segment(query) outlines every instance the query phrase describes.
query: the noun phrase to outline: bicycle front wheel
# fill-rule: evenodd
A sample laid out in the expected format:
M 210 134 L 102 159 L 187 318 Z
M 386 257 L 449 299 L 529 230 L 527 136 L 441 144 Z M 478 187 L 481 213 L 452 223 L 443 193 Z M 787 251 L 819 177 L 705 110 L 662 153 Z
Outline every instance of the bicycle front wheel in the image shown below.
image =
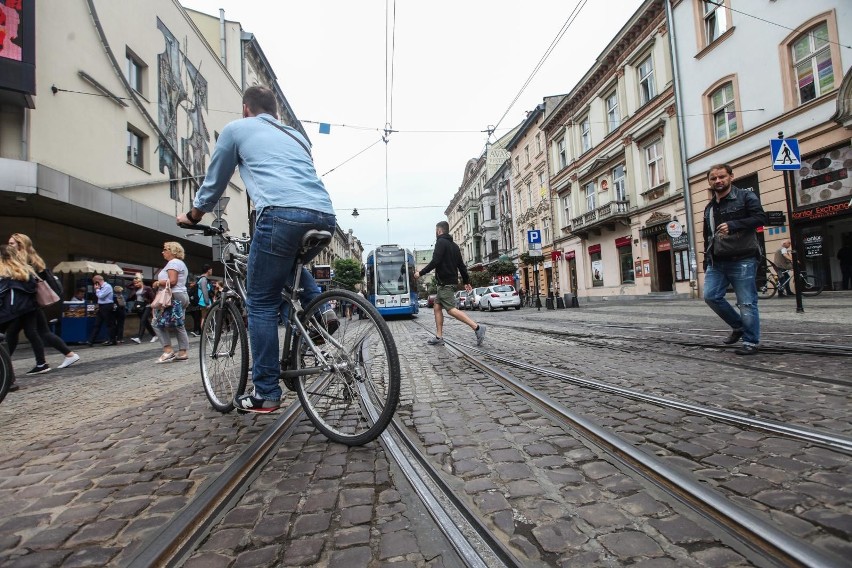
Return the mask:
M 321 294 L 306 307 L 303 322 L 313 342 L 321 352 L 318 356 L 303 338 L 297 340 L 295 368 L 303 370 L 316 369 L 316 373 L 301 375 L 295 382 L 296 391 L 306 413 L 315 426 L 330 440 L 351 446 L 363 445 L 377 438 L 389 424 L 397 407 L 400 388 L 400 367 L 397 349 L 387 324 L 375 308 L 360 295 L 344 290 L 332 290 Z M 347 303 L 358 307 L 361 315 L 329 321 L 332 306 Z
M 823 287 L 819 279 L 814 276 L 806 274 L 800 274 L 800 281 L 802 284 L 802 296 L 815 296 L 821 293 Z
M 247 382 L 249 357 L 247 331 L 241 314 L 233 303 L 219 301 L 210 308 L 204 323 L 200 344 L 200 364 L 203 387 L 212 406 L 224 414 L 234 409 L 233 402 L 236 396 L 242 395 L 245 391 Z
M 6 350 L 5 345 L 0 345 L 0 402 L 3 401 L 15 379 L 13 366 L 11 359 Z

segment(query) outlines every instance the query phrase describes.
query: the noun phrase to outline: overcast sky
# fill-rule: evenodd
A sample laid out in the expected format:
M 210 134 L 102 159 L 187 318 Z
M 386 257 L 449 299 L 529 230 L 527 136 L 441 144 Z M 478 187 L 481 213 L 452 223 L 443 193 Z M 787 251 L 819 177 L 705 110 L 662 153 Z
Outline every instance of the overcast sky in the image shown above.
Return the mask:
M 410 249 L 432 248 L 435 226 L 460 185 L 467 161 L 483 153 L 487 127 L 499 124 L 497 138 L 516 125 L 546 96 L 569 93 L 640 4 L 642 0 L 589 0 L 515 104 L 511 104 L 576 7 L 587 0 L 434 0 L 430 2 L 397 1 L 392 65 L 386 53 L 386 2 L 341 0 L 261 2 L 257 0 L 183 0 L 184 6 L 216 16 L 223 7 L 226 19 L 240 22 L 244 31 L 254 33 L 277 76 L 283 92 L 311 138 L 316 166 L 332 197 L 341 228 L 352 228 L 367 250 L 390 241 Z M 387 120 L 395 131 L 387 144 L 380 141 Z M 306 121 L 332 123 L 330 134 L 319 134 L 317 125 Z M 392 97 L 385 95 L 391 69 L 393 74 Z M 361 213 L 356 219 L 350 215 L 354 207 Z

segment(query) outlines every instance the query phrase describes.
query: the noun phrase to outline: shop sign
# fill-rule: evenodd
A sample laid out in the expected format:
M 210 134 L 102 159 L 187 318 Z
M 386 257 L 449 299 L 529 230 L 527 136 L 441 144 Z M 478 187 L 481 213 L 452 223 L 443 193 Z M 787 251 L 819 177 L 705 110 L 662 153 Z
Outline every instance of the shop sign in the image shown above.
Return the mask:
M 852 192 L 852 179 L 849 166 L 852 161 L 852 148 L 847 141 L 844 145 L 827 150 L 818 154 L 806 157 L 801 160 L 801 169 L 794 174 L 795 185 L 793 193 L 796 207 L 812 207 L 820 203 L 830 202 L 842 198 L 848 202 Z
M 615 242 L 615 246 L 618 248 L 627 247 L 631 246 L 631 236 L 623 236 L 625 237 L 616 238 Z
M 588 252 L 590 255 L 598 253 L 602 252 L 601 251 L 601 245 L 599 244 L 593 244 L 595 245 L 590 245 L 588 248 Z
M 497 279 L 498 284 L 503 285 L 513 285 L 514 283 L 514 279 L 513 275 L 499 275 L 498 274 Z
M 674 220 L 669 222 L 666 226 L 666 231 L 670 237 L 675 238 L 680 237 L 683 233 L 683 227 L 679 221 Z
M 767 226 L 784 226 L 786 223 L 786 217 L 784 211 L 766 211 L 767 219 Z
M 815 258 L 823 256 L 823 239 L 822 235 L 811 235 L 804 238 L 803 240 L 805 251 L 805 258 Z
M 682 233 L 680 236 L 671 239 L 671 246 L 673 250 L 683 250 L 687 249 L 689 244 L 688 235 Z
M 564 254 L 564 259 L 567 260 L 575 259 L 577 253 L 573 250 L 570 251 L 565 251 Z
M 850 202 L 842 202 L 829 205 L 819 206 L 804 210 L 792 212 L 792 218 L 796 221 L 807 221 L 831 217 L 845 213 L 850 210 Z
M 659 239 L 656 244 L 656 248 L 657 252 L 661 252 L 668 251 L 672 249 L 672 242 L 668 239 Z

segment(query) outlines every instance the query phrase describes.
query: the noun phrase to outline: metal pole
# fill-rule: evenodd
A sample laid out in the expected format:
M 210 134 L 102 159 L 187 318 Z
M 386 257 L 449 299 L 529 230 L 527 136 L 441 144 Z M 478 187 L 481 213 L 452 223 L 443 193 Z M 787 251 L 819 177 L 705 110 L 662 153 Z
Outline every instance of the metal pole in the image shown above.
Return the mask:
M 796 236 L 793 224 L 791 190 L 791 184 L 788 176 L 789 172 L 784 169 L 783 174 L 784 186 L 787 209 L 787 216 L 790 229 L 791 253 L 793 268 L 793 281 L 796 288 L 796 313 L 804 313 L 802 299 L 802 285 L 800 281 L 800 274 L 798 260 L 797 246 L 798 240 Z M 784 139 L 783 132 L 778 132 L 778 139 Z M 777 291 L 780 295 L 781 290 Z
M 538 311 L 542 310 L 541 309 L 540 294 L 539 277 L 538 262 L 537 260 L 534 264 L 534 272 L 536 291 L 536 306 Z
M 681 158 L 681 166 L 684 188 L 684 203 L 686 214 L 686 228 L 687 232 L 690 270 L 690 284 L 693 298 L 697 295 L 698 290 L 697 283 L 697 258 L 695 246 L 696 240 L 688 170 L 686 161 L 687 153 L 685 138 L 686 128 L 684 122 L 684 114 L 681 94 L 677 50 L 675 44 L 675 29 L 671 11 L 670 0 L 665 0 L 666 14 L 670 52 L 672 60 L 673 76 L 673 86 L 677 115 L 679 147 Z

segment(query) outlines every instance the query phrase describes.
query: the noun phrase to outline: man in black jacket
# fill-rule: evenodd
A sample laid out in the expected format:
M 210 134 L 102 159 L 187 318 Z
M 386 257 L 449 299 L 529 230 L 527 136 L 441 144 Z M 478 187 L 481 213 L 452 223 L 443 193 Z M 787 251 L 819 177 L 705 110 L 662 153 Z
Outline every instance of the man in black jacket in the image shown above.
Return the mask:
M 443 345 L 443 317 L 442 306 L 449 315 L 471 327 L 475 331 L 477 345 L 481 345 L 485 335 L 485 325 L 479 325 L 464 313 L 457 309 L 454 295 L 457 287 L 459 272 L 466 289 L 470 293 L 471 287 L 467 270 L 463 263 L 460 250 L 449 234 L 449 224 L 445 221 L 439 221 L 436 226 L 436 242 L 432 259 L 429 264 L 420 271 L 414 273 L 415 280 L 434 269 L 436 273 L 436 282 L 438 286 L 436 298 L 433 306 L 436 324 L 436 336 L 427 342 L 431 345 Z
M 704 211 L 705 266 L 704 298 L 709 307 L 732 328 L 731 334 L 723 342 L 731 346 L 742 338 L 744 344 L 734 352 L 739 355 L 752 355 L 758 352 L 760 330 L 756 278 L 761 252 L 757 239 L 756 229 L 767 224 L 767 218 L 756 193 L 732 185 L 732 168 L 726 164 L 711 166 L 708 175 L 708 180 L 713 196 Z M 740 313 L 724 298 L 729 285 L 733 287 Z

